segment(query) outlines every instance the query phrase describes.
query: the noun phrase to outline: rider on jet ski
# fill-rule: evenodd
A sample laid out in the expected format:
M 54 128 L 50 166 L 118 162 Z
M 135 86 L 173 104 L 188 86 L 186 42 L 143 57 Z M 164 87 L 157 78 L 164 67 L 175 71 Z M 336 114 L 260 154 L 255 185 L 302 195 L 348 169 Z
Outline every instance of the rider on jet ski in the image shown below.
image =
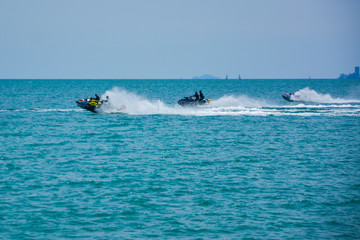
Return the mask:
M 199 101 L 199 95 L 197 91 L 196 90 L 195 95 L 189 97 L 195 97 L 195 101 Z
M 204 100 L 205 98 L 201 90 L 199 91 L 200 95 L 200 100 Z
M 179 100 L 178 103 L 179 105 L 184 106 L 193 106 L 207 104 L 212 100 L 209 99 L 205 99 L 204 95 L 203 95 L 202 91 L 198 91 L 200 92 L 200 96 L 197 91 L 196 91 L 194 95 L 189 97 L 184 97 L 184 98 Z M 195 97 L 195 99 L 192 98 Z
M 200 101 L 205 99 L 205 98 L 201 90 L 200 91 L 199 90 L 200 96 L 196 90 L 195 94 L 192 96 L 189 97 L 195 97 L 195 101 Z

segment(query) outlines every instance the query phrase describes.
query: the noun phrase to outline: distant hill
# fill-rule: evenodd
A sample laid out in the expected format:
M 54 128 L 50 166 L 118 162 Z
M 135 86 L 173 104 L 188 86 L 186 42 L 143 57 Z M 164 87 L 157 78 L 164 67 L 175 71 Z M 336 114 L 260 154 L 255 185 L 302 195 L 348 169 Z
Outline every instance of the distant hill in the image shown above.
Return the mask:
M 205 75 L 193 77 L 192 79 L 221 79 L 218 77 L 207 74 L 203 74 Z

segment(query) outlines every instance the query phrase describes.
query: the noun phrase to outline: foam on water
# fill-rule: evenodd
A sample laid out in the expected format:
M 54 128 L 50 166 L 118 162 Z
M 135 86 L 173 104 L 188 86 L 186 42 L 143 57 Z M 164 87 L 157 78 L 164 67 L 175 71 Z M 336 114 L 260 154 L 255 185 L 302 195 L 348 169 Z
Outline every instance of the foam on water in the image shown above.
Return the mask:
M 360 100 L 350 99 L 337 98 L 333 98 L 330 94 L 322 94 L 315 91 L 307 87 L 305 88 L 297 91 L 291 96 L 291 100 L 298 102 L 303 102 L 324 103 L 335 103 L 339 104 L 346 103 L 360 103 Z
M 239 116 L 243 115 L 254 116 L 267 116 L 271 115 L 278 116 L 286 116 L 290 115 L 305 116 L 318 116 L 325 115 L 332 116 L 336 115 L 349 116 L 359 115 L 359 110 L 360 105 L 349 104 L 355 100 L 346 100 L 338 98 L 333 98 L 328 94 L 323 95 L 307 88 L 301 90 L 299 94 L 309 93 L 305 96 L 312 96 L 312 99 L 320 99 L 335 102 L 331 105 L 323 104 L 315 105 L 313 100 L 311 105 L 303 103 L 295 105 L 277 105 L 271 104 L 263 99 L 254 99 L 244 95 L 238 96 L 230 95 L 226 95 L 218 99 L 213 99 L 209 105 L 196 107 L 181 107 L 176 104 L 168 105 L 160 100 L 150 100 L 131 92 L 116 87 L 105 92 L 102 96 L 103 100 L 109 95 L 109 102 L 102 107 L 103 113 L 124 113 L 132 115 L 145 115 L 160 114 L 179 115 L 202 116 Z M 339 104 L 344 101 L 347 104 Z
M 216 107 L 263 107 L 269 105 L 268 103 L 261 99 L 253 99 L 245 95 L 237 96 L 230 95 L 226 95 L 218 99 L 211 102 L 211 106 Z
M 130 114 L 145 114 L 143 115 L 152 114 L 158 114 L 171 113 L 169 108 L 162 101 L 158 100 L 154 100 L 152 101 L 145 98 L 134 93 L 116 87 L 111 90 L 106 91 L 102 96 L 101 99 L 106 99 L 107 95 L 109 98 L 109 102 L 102 107 L 103 113 L 118 113 L 122 112 Z

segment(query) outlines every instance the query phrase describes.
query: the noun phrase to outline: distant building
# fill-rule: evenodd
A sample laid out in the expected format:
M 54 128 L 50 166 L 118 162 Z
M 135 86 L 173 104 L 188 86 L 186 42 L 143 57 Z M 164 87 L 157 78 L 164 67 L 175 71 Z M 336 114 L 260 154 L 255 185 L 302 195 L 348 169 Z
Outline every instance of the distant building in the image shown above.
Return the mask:
M 339 79 L 360 79 L 359 70 L 359 66 L 355 66 L 355 70 L 354 73 L 348 74 L 343 74 L 345 73 L 340 74 Z

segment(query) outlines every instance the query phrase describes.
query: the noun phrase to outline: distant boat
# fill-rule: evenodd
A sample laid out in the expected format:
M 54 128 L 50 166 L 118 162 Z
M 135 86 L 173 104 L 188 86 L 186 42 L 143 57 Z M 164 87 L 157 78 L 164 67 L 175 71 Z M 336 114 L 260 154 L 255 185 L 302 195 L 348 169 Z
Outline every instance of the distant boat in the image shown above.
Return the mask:
M 225 80 L 228 80 L 228 76 L 227 74 Z

